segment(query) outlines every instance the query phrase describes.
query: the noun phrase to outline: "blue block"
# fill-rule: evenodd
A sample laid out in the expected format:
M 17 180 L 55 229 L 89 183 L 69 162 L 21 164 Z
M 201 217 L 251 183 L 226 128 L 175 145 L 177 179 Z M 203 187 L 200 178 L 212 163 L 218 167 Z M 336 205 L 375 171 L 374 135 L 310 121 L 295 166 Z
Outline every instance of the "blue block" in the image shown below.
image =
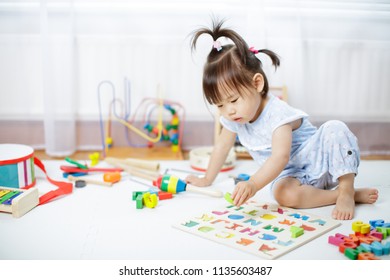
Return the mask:
M 382 256 L 383 254 L 383 248 L 381 243 L 377 241 L 375 241 L 371 243 L 371 249 L 373 253 L 377 256 Z
M 372 252 L 371 247 L 370 245 L 365 243 L 361 243 L 359 247 L 361 247 L 368 252 Z
M 386 242 L 388 243 L 383 244 L 383 254 L 385 255 L 389 255 L 390 253 L 390 241 Z

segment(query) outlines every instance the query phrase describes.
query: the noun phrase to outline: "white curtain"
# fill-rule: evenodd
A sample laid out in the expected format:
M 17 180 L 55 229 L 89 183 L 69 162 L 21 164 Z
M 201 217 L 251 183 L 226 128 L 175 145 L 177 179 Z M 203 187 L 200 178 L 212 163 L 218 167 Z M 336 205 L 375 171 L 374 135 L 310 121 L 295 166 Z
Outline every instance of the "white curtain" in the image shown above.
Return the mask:
M 201 78 L 203 65 L 212 43 L 212 38 L 202 37 L 195 53 L 191 54 L 188 35 L 196 28 L 210 25 L 210 14 L 227 20 L 226 26 L 234 28 L 246 39 L 249 45 L 259 48 L 269 48 L 280 55 L 283 64 L 275 73 L 267 57 L 261 57 L 271 84 L 275 86 L 287 85 L 289 102 L 319 119 L 338 118 L 346 120 L 390 122 L 390 23 L 390 5 L 388 1 L 339 0 L 290 0 L 121 0 L 0 0 L 0 119 L 44 120 L 45 145 L 48 154 L 62 156 L 80 148 L 80 135 L 85 131 L 77 131 L 76 121 L 96 123 L 99 119 L 97 87 L 101 81 L 108 80 L 114 83 L 118 98 L 124 100 L 123 78 L 127 77 L 131 83 L 130 105 L 133 114 L 144 97 L 157 97 L 156 88 L 160 84 L 165 98 L 181 103 L 186 108 L 186 121 L 211 121 L 212 117 L 202 98 Z M 90 146 L 84 142 L 84 148 L 99 148 L 100 131 L 92 131 L 91 138 L 96 141 Z M 111 95 L 107 93 L 102 99 L 103 116 L 107 118 Z
M 64 156 L 71 155 L 76 149 L 75 103 L 76 96 L 75 79 L 77 72 L 75 66 L 75 56 L 74 18 L 73 1 L 67 1 L 66 5 L 56 6 L 48 0 L 41 0 L 40 2 L 42 67 L 42 85 L 44 101 L 44 122 L 45 144 L 46 154 L 53 156 Z

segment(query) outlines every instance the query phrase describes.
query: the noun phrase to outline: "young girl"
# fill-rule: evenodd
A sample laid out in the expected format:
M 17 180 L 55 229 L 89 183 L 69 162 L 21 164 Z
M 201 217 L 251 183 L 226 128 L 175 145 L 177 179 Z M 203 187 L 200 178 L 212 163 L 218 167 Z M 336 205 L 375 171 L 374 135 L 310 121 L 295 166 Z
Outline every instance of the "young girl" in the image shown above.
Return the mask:
M 195 30 L 191 48 L 195 51 L 198 38 L 205 33 L 209 35 L 215 40 L 204 67 L 203 82 L 204 96 L 209 103 L 217 106 L 221 116 L 220 121 L 223 127 L 212 153 L 207 171 L 204 177 L 187 176 L 186 181 L 197 186 L 207 186 L 212 184 L 238 136 L 242 145 L 246 147 L 253 158 L 261 166 L 257 172 L 251 176 L 250 180 L 238 183 L 232 195 L 235 205 L 240 206 L 270 182 L 275 200 L 281 205 L 294 208 L 310 208 L 335 204 L 331 217 L 341 220 L 353 219 L 355 203 L 374 203 L 378 197 L 378 190 L 369 188 L 354 189 L 354 179 L 357 174 L 360 156 L 356 138 L 342 121 L 328 121 L 318 129 L 309 122 L 307 114 L 290 106 L 276 97 L 268 94 L 269 85 L 261 63 L 256 54 L 260 52 L 269 56 L 275 68 L 280 64 L 278 56 L 270 50 L 255 50 L 249 47 L 242 37 L 234 31 L 222 27 L 223 22 L 213 22 L 212 30 L 206 28 Z M 221 45 L 218 39 L 222 37 L 230 39 L 234 44 Z

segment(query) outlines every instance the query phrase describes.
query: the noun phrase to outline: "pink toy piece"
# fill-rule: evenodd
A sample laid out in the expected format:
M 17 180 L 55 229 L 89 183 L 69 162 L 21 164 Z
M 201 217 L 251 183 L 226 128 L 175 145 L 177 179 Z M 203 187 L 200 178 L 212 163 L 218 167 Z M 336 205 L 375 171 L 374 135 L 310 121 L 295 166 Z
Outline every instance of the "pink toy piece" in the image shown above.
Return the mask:
M 334 236 L 329 236 L 328 239 L 328 243 L 332 244 L 336 246 L 338 246 L 342 243 L 344 242 L 343 238 Z

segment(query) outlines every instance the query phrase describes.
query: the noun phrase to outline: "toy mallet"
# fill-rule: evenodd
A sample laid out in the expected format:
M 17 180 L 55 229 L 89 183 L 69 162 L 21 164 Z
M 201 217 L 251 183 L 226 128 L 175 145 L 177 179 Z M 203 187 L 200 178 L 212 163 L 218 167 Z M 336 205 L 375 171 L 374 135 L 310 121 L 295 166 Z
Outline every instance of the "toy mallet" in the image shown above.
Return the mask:
M 70 181 L 73 181 L 77 183 L 78 182 L 82 182 L 96 185 L 109 186 L 109 187 L 113 186 L 113 184 L 112 182 L 108 182 L 96 180 L 91 179 L 86 176 L 75 177 L 71 175 L 70 175 L 66 178 Z
M 198 187 L 190 185 L 189 185 L 182 180 L 177 177 L 170 175 L 166 174 L 162 176 L 159 176 L 157 180 L 152 183 L 163 191 L 175 194 L 181 192 L 185 191 L 203 194 L 215 197 L 222 197 L 223 193 L 222 192 L 218 190 Z

